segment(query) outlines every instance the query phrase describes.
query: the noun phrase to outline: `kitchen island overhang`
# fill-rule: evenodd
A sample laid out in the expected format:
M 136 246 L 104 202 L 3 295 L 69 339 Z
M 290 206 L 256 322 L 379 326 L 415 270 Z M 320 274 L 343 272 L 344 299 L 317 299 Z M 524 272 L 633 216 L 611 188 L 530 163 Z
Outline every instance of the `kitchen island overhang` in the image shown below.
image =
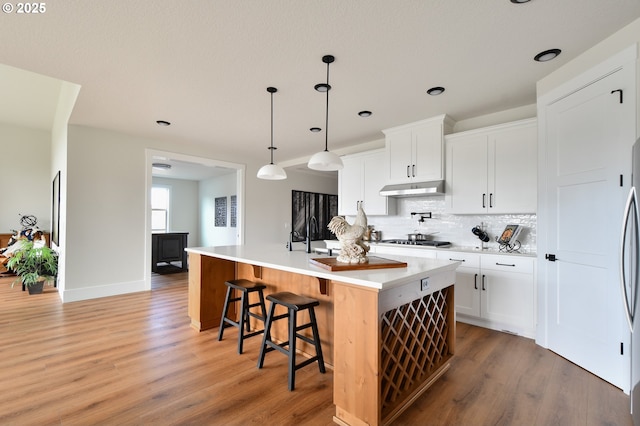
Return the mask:
M 189 313 L 192 327 L 201 330 L 219 326 L 225 290 L 224 280 L 243 278 L 264 283 L 267 287 L 266 294 L 277 291 L 290 291 L 318 299 L 321 303 L 318 318 L 323 349 L 327 356 L 327 362 L 334 372 L 333 402 L 336 406 L 335 423 L 348 425 L 365 424 L 377 425 L 390 423 L 396 417 L 449 368 L 455 344 L 454 280 L 458 262 L 424 258 L 390 255 L 386 257 L 408 263 L 406 268 L 378 269 L 334 272 L 312 265 L 309 260 L 322 256 L 301 251 L 288 251 L 278 246 L 226 246 L 189 248 Z

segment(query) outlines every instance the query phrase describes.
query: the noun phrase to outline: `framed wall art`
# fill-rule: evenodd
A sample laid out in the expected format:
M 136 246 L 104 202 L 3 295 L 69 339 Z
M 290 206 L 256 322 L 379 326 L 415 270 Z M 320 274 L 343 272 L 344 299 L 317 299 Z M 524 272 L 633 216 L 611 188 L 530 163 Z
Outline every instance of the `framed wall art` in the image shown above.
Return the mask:
M 214 223 L 216 227 L 227 227 L 227 196 L 223 197 L 215 197 L 215 214 Z

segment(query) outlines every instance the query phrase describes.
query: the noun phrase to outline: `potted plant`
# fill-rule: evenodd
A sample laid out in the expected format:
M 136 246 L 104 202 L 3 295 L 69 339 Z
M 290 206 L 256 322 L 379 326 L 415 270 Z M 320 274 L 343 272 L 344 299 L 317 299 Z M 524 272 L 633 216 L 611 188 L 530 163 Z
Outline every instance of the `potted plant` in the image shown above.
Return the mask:
M 12 287 L 16 282 L 21 281 L 24 286 L 28 288 L 30 294 L 42 293 L 45 282 L 52 281 L 56 278 L 58 266 L 57 261 L 57 254 L 47 246 L 34 245 L 34 241 L 23 241 L 20 248 L 14 251 L 7 264 L 7 268 L 13 271 L 19 277 L 12 283 Z

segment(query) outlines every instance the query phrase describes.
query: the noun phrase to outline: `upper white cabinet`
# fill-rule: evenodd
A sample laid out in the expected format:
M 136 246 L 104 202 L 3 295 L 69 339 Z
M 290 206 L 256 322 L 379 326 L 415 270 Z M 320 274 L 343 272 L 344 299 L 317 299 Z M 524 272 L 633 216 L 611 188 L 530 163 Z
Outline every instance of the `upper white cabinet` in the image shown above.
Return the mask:
M 535 213 L 537 205 L 537 134 L 536 119 L 528 119 L 515 122 L 446 136 L 446 197 L 448 212 L 456 214 L 474 214 L 493 213 L 498 214 L 521 213 Z
M 386 157 L 384 148 L 346 156 L 342 157 L 344 168 L 338 172 L 338 186 L 339 190 L 338 203 L 338 215 L 356 215 L 359 203 L 362 203 L 366 215 L 384 215 L 395 214 L 395 208 L 396 202 L 394 198 L 380 196 L 379 191 L 384 186 L 387 167 Z
M 384 130 L 389 168 L 386 183 L 393 184 L 433 181 L 444 179 L 444 134 L 449 132 L 452 127 L 452 120 L 445 115 L 441 115 L 436 117 L 405 125 Z

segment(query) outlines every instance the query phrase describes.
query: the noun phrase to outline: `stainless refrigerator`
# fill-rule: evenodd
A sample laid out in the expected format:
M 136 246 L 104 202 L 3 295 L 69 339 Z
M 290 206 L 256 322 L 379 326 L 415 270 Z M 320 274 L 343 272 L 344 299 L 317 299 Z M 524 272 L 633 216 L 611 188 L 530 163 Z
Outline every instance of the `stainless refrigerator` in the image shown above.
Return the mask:
M 640 139 L 633 145 L 632 156 L 632 186 L 628 196 L 623 220 L 620 257 L 621 277 L 621 287 L 624 303 L 624 308 L 631 335 L 631 350 L 630 354 L 631 364 L 630 368 L 631 410 L 634 426 L 640 426 L 640 321 L 638 313 L 640 308 L 640 290 L 639 286 L 640 270 L 640 213 L 638 196 L 640 191 Z

